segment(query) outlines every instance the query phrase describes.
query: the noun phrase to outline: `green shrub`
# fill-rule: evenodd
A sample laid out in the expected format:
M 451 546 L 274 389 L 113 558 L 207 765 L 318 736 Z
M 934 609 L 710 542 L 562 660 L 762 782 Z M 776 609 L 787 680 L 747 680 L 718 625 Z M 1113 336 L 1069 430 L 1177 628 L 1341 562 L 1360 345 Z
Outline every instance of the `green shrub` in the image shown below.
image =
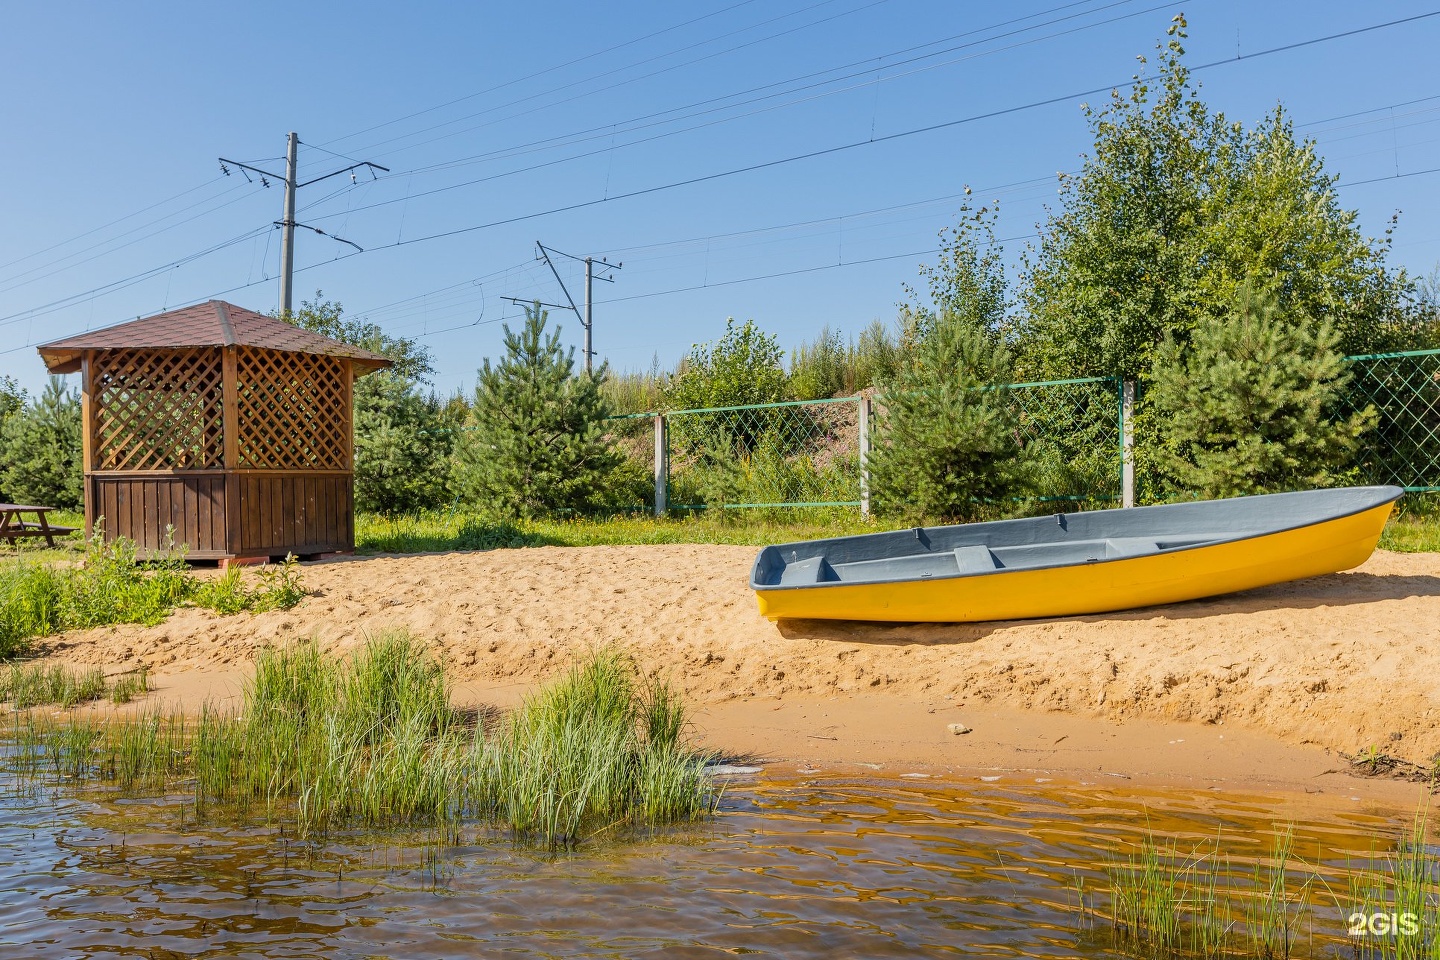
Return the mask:
M 825 399 L 836 396 L 846 389 L 851 357 L 846 345 L 839 332 L 833 331 L 827 324 L 812 343 L 797 348 L 792 354 L 790 376 L 791 392 L 796 399 L 805 400 Z
M 623 460 L 607 438 L 604 419 L 609 413 L 599 391 L 607 373 L 604 367 L 594 373 L 575 373 L 573 350 L 562 350 L 559 330 L 546 335 L 547 313 L 537 305 L 527 309 L 524 328 L 517 333 L 504 326 L 505 357 L 494 367 L 487 358 L 479 374 L 473 413 L 473 429 L 463 435 L 458 480 L 463 496 L 487 510 L 510 517 L 531 517 L 594 507 L 607 479 Z
M 872 495 L 878 512 L 915 521 L 963 522 L 1009 509 L 1009 500 L 1030 490 L 1029 466 L 1022 456 L 1017 418 L 1006 391 L 994 385 L 1009 382 L 1010 353 L 973 327 L 953 320 L 942 320 L 920 345 L 916 356 L 902 373 L 886 387 L 876 443 L 868 456 Z
M 64 508 L 77 508 L 82 504 L 83 486 L 80 399 L 78 393 L 66 390 L 60 378 L 53 376 L 41 396 L 0 419 L 0 488 L 11 502 L 38 504 Z M 0 407 L 13 407 L 13 395 L 0 391 Z
M 761 331 L 752 320 L 738 326 L 731 317 L 727 321 L 725 333 L 715 342 L 694 345 L 681 365 L 680 371 L 670 382 L 666 392 L 667 407 L 673 410 L 713 408 L 771 403 L 792 399 L 783 362 L 784 355 L 775 336 Z
M 1375 423 L 1372 407 L 1344 417 L 1335 416 L 1351 378 L 1338 347 L 1339 338 L 1330 322 L 1283 312 L 1273 291 L 1245 286 L 1237 294 L 1230 316 L 1200 321 L 1188 350 L 1173 340 L 1163 346 L 1153 370 L 1146 412 L 1164 439 L 1156 463 L 1172 477 L 1172 494 L 1223 497 L 1344 484 L 1353 478 L 1351 467 L 1360 436 Z
M 182 603 L 191 602 L 225 613 L 292 608 L 306 594 L 297 560 L 292 556 L 279 566 L 261 568 L 259 589 L 246 588 L 238 567 L 211 581 L 203 582 L 192 573 L 179 552 L 169 551 L 140 563 L 134 542 L 122 537 L 106 543 L 100 530 L 87 546 L 83 564 L 64 566 L 21 558 L 0 567 L 0 659 L 12 658 L 28 649 L 31 639 L 61 631 L 124 623 L 158 624 Z

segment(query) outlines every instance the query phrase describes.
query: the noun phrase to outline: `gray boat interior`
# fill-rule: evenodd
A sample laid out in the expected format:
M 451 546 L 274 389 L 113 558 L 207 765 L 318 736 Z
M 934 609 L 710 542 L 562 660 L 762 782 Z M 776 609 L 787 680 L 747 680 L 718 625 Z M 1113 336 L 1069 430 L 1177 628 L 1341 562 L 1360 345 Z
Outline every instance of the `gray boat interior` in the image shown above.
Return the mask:
M 759 554 L 752 572 L 751 588 L 801 588 L 843 583 L 871 583 L 989 575 L 1005 571 L 1108 562 L 1189 549 L 1265 535 L 1362 512 L 1396 500 L 1404 492 L 1396 486 L 1372 486 L 1308 491 L 1143 507 L 1054 514 L 1050 516 L 905 530 L 766 546 Z

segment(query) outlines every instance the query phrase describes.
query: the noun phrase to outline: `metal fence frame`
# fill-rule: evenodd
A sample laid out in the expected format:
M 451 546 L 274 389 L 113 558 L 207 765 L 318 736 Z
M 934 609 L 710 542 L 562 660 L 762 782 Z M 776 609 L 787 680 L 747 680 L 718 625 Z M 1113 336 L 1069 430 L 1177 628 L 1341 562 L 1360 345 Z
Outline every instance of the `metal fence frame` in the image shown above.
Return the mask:
M 730 502 L 715 504 L 723 509 L 790 508 L 799 507 L 858 507 L 862 516 L 870 514 L 869 473 L 866 462 L 871 445 L 875 403 L 883 398 L 861 395 L 845 397 L 617 415 L 606 419 L 616 422 L 648 420 L 653 424 L 653 448 L 654 514 L 661 517 L 671 510 L 704 509 L 707 503 L 674 503 L 671 498 L 673 451 L 671 420 L 678 418 L 840 405 L 854 405 L 856 426 L 855 449 L 859 459 L 858 497 L 853 499 L 759 502 Z M 1117 377 L 1087 377 L 997 385 L 1000 390 L 1020 391 L 1091 384 L 1112 384 L 1114 390 L 1116 473 L 1117 491 L 1114 495 L 1090 493 L 1036 498 L 1041 501 L 1120 500 L 1127 507 L 1134 503 L 1133 436 L 1132 428 L 1134 385 Z
M 1384 465 L 1383 472 L 1363 477 L 1367 483 L 1393 483 L 1409 492 L 1440 492 L 1440 349 L 1346 356 L 1353 373 L 1351 408 L 1374 405 L 1382 416 L 1361 457 Z M 703 509 L 706 504 L 670 503 L 672 449 L 671 418 L 838 405 L 856 405 L 855 449 L 859 456 L 859 498 L 810 501 L 746 502 L 716 504 L 725 509 L 812 507 L 858 507 L 862 516 L 870 513 L 870 495 L 866 462 L 871 443 L 876 397 L 857 395 L 848 397 L 613 415 L 605 420 L 617 424 L 647 420 L 653 432 L 652 470 L 654 486 L 653 505 L 636 507 L 662 517 L 670 510 Z M 1043 501 L 1120 500 L 1124 507 L 1134 506 L 1135 479 L 1133 435 L 1136 384 L 1117 377 L 1089 377 L 998 385 L 989 389 L 1030 390 L 1104 383 L 1114 385 L 1119 494 L 1115 495 L 1049 496 L 1036 498 Z M 1398 430 L 1404 441 L 1420 449 L 1397 409 L 1414 422 L 1413 430 L 1422 434 L 1418 442 L 1434 444 L 1434 453 L 1426 451 L 1421 465 L 1408 461 L 1396 466 L 1395 436 Z M 1400 373 L 1398 387 L 1391 371 L 1372 373 L 1361 365 L 1411 366 L 1413 370 Z
M 1440 349 L 1350 356 L 1345 358 L 1352 368 L 1351 392 L 1359 397 L 1350 404 L 1353 409 L 1362 409 L 1366 404 L 1373 405 L 1381 415 L 1381 420 L 1362 442 L 1362 459 L 1380 465 L 1380 472 L 1365 478 L 1370 482 L 1393 483 L 1409 492 L 1440 492 Z M 1396 448 L 1401 441 L 1415 448 L 1427 441 L 1432 447 L 1423 466 L 1398 455 Z M 1402 371 L 1400 388 L 1391 379 L 1392 370 L 1374 374 L 1362 367 L 1370 366 L 1411 367 L 1420 374 L 1418 379 L 1409 371 Z M 1418 443 L 1411 429 L 1424 432 Z M 1422 359 L 1432 359 L 1427 371 Z M 1411 405 L 1418 401 L 1418 413 Z M 1428 388 L 1428 399 L 1423 393 Z

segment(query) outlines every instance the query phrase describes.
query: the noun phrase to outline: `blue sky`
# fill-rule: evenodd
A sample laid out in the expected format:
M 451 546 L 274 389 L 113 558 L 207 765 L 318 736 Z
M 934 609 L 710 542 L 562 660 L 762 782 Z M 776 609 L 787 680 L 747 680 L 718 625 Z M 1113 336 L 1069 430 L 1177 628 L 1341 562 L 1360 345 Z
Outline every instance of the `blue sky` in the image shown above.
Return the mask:
M 0 178 L 0 369 L 35 390 L 45 378 L 32 344 L 216 296 L 263 312 L 277 306 L 281 188 L 220 175 L 217 156 L 281 170 L 287 131 L 299 132 L 302 181 L 363 159 L 391 168 L 378 179 L 338 177 L 299 192 L 300 220 L 365 247 L 365 253 L 310 232 L 298 234 L 296 293 L 323 292 L 396 335 L 420 337 L 435 353 L 439 390 L 470 389 L 481 358 L 499 351 L 501 322 L 518 314 L 504 296 L 564 300 L 533 244 L 625 263 L 614 284 L 596 284 L 595 345 L 620 370 L 672 365 L 692 343 L 719 335 L 727 317 L 752 318 L 791 348 L 828 324 L 852 335 L 876 318 L 888 319 L 969 184 L 981 202 L 997 200 L 1012 262 L 1056 198 L 1056 171 L 1077 169 L 1089 140 L 1079 104 L 1131 75 L 1179 11 L 1190 21 L 1189 58 L 1209 105 L 1249 124 L 1281 101 L 1341 180 L 1341 197 L 1373 235 L 1399 210 L 1393 262 L 1427 274 L 1440 258 L 1440 175 L 1420 172 L 1440 166 L 1440 79 L 1433 67 L 1440 15 L 1274 54 L 1261 51 L 1438 10 L 1438 3 L 1037 1 L 1001 4 L 892 0 L 706 0 L 697 3 L 537 4 L 9 4 L 0 45 L 0 121 L 6 133 Z M 579 265 L 562 260 L 562 271 L 578 297 Z M 551 311 L 577 346 L 579 324 Z M 933 132 L 892 136 L 976 116 Z

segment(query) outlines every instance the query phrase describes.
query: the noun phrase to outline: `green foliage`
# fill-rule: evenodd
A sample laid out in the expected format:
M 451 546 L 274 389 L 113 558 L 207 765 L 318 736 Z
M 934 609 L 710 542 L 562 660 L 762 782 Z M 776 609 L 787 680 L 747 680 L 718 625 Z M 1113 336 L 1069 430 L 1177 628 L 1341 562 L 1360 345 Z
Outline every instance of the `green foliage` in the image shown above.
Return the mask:
M 0 376 L 0 427 L 2 427 L 6 419 L 25 405 L 26 394 L 13 376 Z
M 1005 278 L 993 234 L 994 214 L 983 208 L 971 215 L 967 205 L 954 229 L 943 234 L 940 263 L 921 269 L 929 284 L 933 306 L 911 304 L 904 329 L 911 344 L 900 373 L 882 387 L 884 394 L 879 440 L 869 455 L 872 491 L 879 511 L 916 520 L 966 521 L 996 511 L 996 505 L 1026 491 L 1029 469 L 1022 456 L 1019 421 L 1004 385 L 1011 382 L 1011 355 L 1001 342 L 1007 309 Z
M 1003 265 L 1003 250 L 993 234 L 999 211 L 996 205 L 974 209 L 967 200 L 961 207 L 956 224 L 941 231 L 938 261 L 920 266 L 920 273 L 926 283 L 929 303 L 922 302 L 914 289 L 905 285 L 910 300 L 902 306 L 901 329 L 901 348 L 916 349 L 943 320 L 961 323 L 981 332 L 994 341 L 1001 339 L 1006 332 L 1008 303 L 1007 287 Z
M 257 573 L 259 585 L 253 588 L 246 584 L 241 568 L 232 567 L 216 578 L 187 585 L 188 597 L 195 605 L 211 609 L 220 614 L 228 615 L 245 611 L 260 612 L 292 609 L 307 595 L 297 557 L 289 553 L 279 565 L 263 565 Z
M 1167 339 L 1183 346 L 1201 321 L 1225 315 L 1239 285 L 1252 276 L 1275 277 L 1282 310 L 1331 324 L 1345 353 L 1364 353 L 1400 347 L 1406 279 L 1387 270 L 1388 234 L 1378 242 L 1360 234 L 1355 211 L 1343 209 L 1311 141 L 1296 141 L 1290 120 L 1279 107 L 1251 131 L 1210 110 L 1199 98 L 1184 62 L 1185 21 L 1177 16 L 1152 78 L 1138 79 L 1127 95 L 1117 91 L 1103 108 L 1086 107 L 1095 147 L 1079 175 L 1063 179 L 1061 206 L 1043 227 L 1037 251 L 1027 261 L 1029 282 L 1023 293 L 1025 312 L 1018 332 L 1023 376 L 1028 379 L 1119 375 L 1131 380 L 1146 374 Z
M 79 508 L 83 495 L 83 469 L 81 445 L 81 407 L 78 393 L 65 389 L 61 378 L 52 377 L 44 392 L 32 402 L 18 408 L 14 407 L 15 395 L 7 392 L 0 393 L 0 406 L 12 409 L 0 428 L 0 488 L 11 502 L 30 503 L 66 508 Z
M 358 318 L 345 317 L 342 303 L 323 299 L 323 291 L 317 290 L 314 299 L 302 301 L 299 311 L 279 318 L 302 328 L 384 356 L 394 363 L 390 370 L 394 375 L 413 383 L 426 382 L 434 372 L 433 361 L 427 349 L 416 340 L 392 337 L 377 325 Z
M 509 517 L 531 517 L 598 506 L 607 479 L 623 462 L 606 437 L 607 408 L 599 390 L 608 372 L 603 366 L 593 374 L 575 372 L 574 351 L 561 348 L 559 328 L 546 335 L 547 313 L 537 304 L 526 311 L 525 325 L 519 332 L 504 326 L 505 357 L 494 367 L 488 357 L 479 373 L 473 412 L 473 429 L 462 436 L 458 485 L 471 500 Z
M 893 379 L 899 373 L 903 360 L 901 344 L 888 325 L 877 319 L 859 333 L 853 354 L 852 367 L 846 392 L 857 392 Z
M 1007 350 L 974 326 L 948 319 L 939 323 L 920 345 L 917 355 L 895 380 L 885 386 L 883 413 L 879 419 L 879 438 L 869 455 L 871 487 L 877 511 L 915 521 L 962 522 L 995 512 L 996 505 L 1026 491 L 1028 470 L 1018 439 L 1018 422 L 1002 384 L 1009 383 L 1011 358 Z
M 358 509 L 394 514 L 438 505 L 448 499 L 454 429 L 464 417 L 463 405 L 443 404 L 434 396 L 426 396 L 422 389 L 434 371 L 430 353 L 415 340 L 388 336 L 378 325 L 344 315 L 342 304 L 325 300 L 319 290 L 314 299 L 303 301 L 299 312 L 280 318 L 313 332 L 386 356 L 394 366 L 357 378 L 354 390 L 355 497 Z
M 189 569 L 181 553 L 171 552 L 139 563 L 134 542 L 120 537 L 106 544 L 99 530 L 88 545 L 83 563 L 71 565 L 33 562 L 23 558 L 0 567 L 0 660 L 26 652 L 33 638 L 67 630 L 123 623 L 158 624 L 180 603 L 191 602 L 225 613 L 291 608 L 306 594 L 297 564 L 292 556 L 278 568 L 262 568 L 260 588 L 246 589 L 236 569 L 213 581 L 201 582 Z
M 838 395 L 846 390 L 851 357 L 845 342 L 838 331 L 833 331 L 827 324 L 812 343 L 796 348 L 791 357 L 790 382 L 791 392 L 796 399 L 813 400 L 830 398 Z
M 655 412 L 664 409 L 666 376 L 662 370 L 657 353 L 648 370 L 619 374 L 609 373 L 601 385 L 601 392 L 608 408 L 616 415 Z
M 27 664 L 15 663 L 0 671 L 0 702 L 10 702 L 17 709 L 54 704 L 67 708 L 104 698 L 111 689 L 102 668 L 93 667 L 80 671 L 72 670 L 60 664 L 31 663 Z
M 1164 345 L 1155 362 L 1147 413 L 1165 426 L 1165 440 L 1158 464 L 1174 477 L 1174 493 L 1223 497 L 1334 485 L 1346 481 L 1359 437 L 1376 419 L 1371 407 L 1341 419 L 1333 415 L 1351 378 L 1338 348 L 1339 335 L 1328 320 L 1316 322 L 1302 314 L 1284 312 L 1274 292 L 1242 287 L 1235 297 L 1231 316 L 1201 320 L 1188 350 L 1173 340 Z
M 777 402 L 791 399 L 788 378 L 783 366 L 784 354 L 775 336 L 761 331 L 752 320 L 737 326 L 731 317 L 727 322 L 725 334 L 715 342 L 694 345 L 682 364 L 680 372 L 670 381 L 666 394 L 667 406 L 674 410 L 736 406 Z
M 449 498 L 452 469 L 450 457 L 455 444 L 455 429 L 463 422 L 464 410 L 442 405 L 435 396 L 422 395 L 415 384 L 387 371 L 377 371 L 358 381 L 355 393 L 355 495 L 357 508 L 389 515 L 411 512 L 445 502 Z
M 17 721 L 11 769 L 30 780 L 51 773 L 81 787 L 101 781 L 133 796 L 149 790 L 173 795 L 178 783 L 190 787 L 197 816 L 243 815 L 259 806 L 266 820 L 294 823 L 301 838 L 351 826 L 382 827 L 437 825 L 453 837 L 462 822 L 474 820 L 509 828 L 516 837 L 550 847 L 574 847 L 588 837 L 626 825 L 643 828 L 701 819 L 713 813 L 718 795 L 705 770 L 709 755 L 692 750 L 683 735 L 689 724 L 680 698 L 662 681 L 641 682 L 632 663 L 613 653 L 599 651 L 505 718 L 472 720 L 450 706 L 447 676 L 421 640 L 403 631 L 373 635 L 349 657 L 323 654 L 314 643 L 261 652 L 239 710 L 223 712 L 207 705 L 197 722 L 154 710 L 107 722 L 87 720 L 61 725 L 32 713 Z

